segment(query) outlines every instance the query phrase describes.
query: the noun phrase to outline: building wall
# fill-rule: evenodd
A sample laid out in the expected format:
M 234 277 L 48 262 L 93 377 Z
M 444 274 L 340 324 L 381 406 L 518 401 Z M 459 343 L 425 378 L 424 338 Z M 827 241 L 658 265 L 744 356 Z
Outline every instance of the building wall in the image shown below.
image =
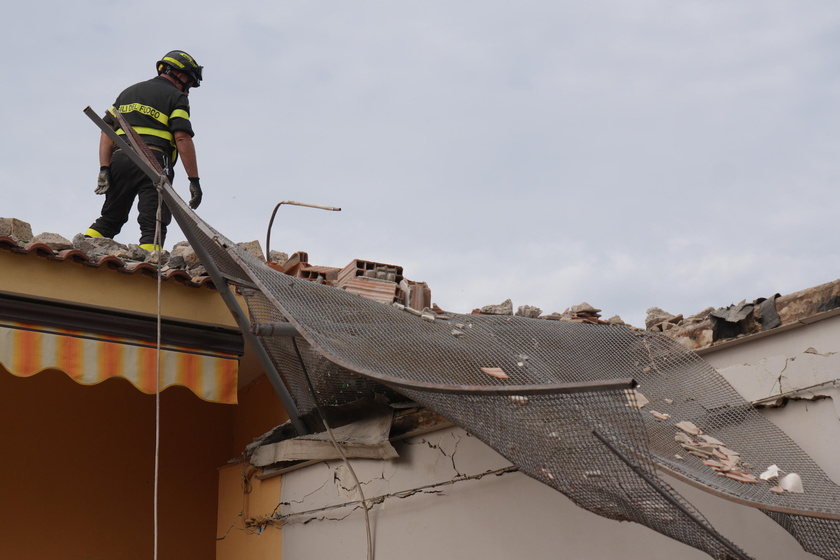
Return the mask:
M 791 395 L 780 407 L 762 409 L 763 415 L 787 433 L 836 483 L 840 484 L 840 450 L 836 442 L 840 441 L 840 388 L 825 383 L 840 378 L 840 317 L 835 317 L 744 343 L 730 346 L 703 356 L 747 400 L 754 401 L 808 387 L 812 389 Z
M 155 396 L 141 393 L 124 379 L 114 378 L 93 386 L 78 385 L 61 371 L 47 370 L 27 378 L 16 377 L 0 366 L 0 466 L 0 557 L 4 560 L 50 560 L 61 558 L 146 560 L 152 557 L 154 533 Z M 255 360 L 246 354 L 240 362 L 239 405 L 226 405 L 204 402 L 184 387 L 171 387 L 161 393 L 159 519 L 159 559 L 214 559 L 216 554 L 220 469 L 240 457 L 246 443 L 287 419 L 281 405 Z M 126 274 L 67 261 L 59 262 L 32 254 L 22 255 L 0 250 L 0 291 L 10 294 L 80 304 L 151 316 L 157 310 L 157 281 L 143 274 Z M 161 284 L 163 317 L 201 324 L 235 328 L 235 323 L 215 289 L 184 286 L 176 281 L 165 281 Z
M 34 254 L 20 255 L 0 250 L 0 291 L 32 297 L 58 300 L 72 303 L 154 316 L 157 310 L 157 279 L 141 274 L 126 274 L 104 268 L 87 267 L 71 261 L 55 262 Z M 187 287 L 176 281 L 166 281 L 161 284 L 161 310 L 164 317 L 235 328 L 236 324 L 216 291 L 209 288 Z
M 280 499 L 282 481 L 279 476 L 262 481 L 254 477 L 255 471 L 244 470 L 244 463 L 238 462 L 227 466 L 219 470 L 219 496 L 218 519 L 216 538 L 216 560 L 279 560 L 283 557 L 282 546 L 282 529 L 278 526 L 250 526 L 246 520 L 268 516 L 272 514 Z
M 581 509 L 561 494 L 518 472 L 421 490 L 406 497 L 395 496 L 372 508 L 370 516 L 373 528 L 376 558 L 409 560 L 433 558 L 480 558 L 484 560 L 507 560 L 513 557 L 533 560 L 599 560 L 621 558 L 644 560 L 701 560 L 710 558 L 704 553 L 663 536 L 637 524 L 613 522 Z M 475 475 L 508 465 L 506 460 L 459 427 L 414 438 L 396 446 L 402 457 L 393 462 L 353 461 L 368 498 L 409 491 L 428 485 L 446 482 L 458 474 Z M 767 517 L 753 509 L 723 501 L 672 479 L 667 480 L 683 494 L 726 536 L 760 560 L 805 560 L 817 558 L 802 551 L 797 542 Z M 366 544 L 363 512 L 346 507 L 290 518 L 283 525 L 283 558 L 310 560 L 332 557 L 365 557 Z M 308 511 L 356 500 L 352 483 L 341 463 L 328 463 L 284 475 L 281 513 Z
M 610 521 L 580 509 L 561 494 L 517 472 L 433 487 L 427 485 L 444 484 L 457 475 L 476 475 L 508 465 L 505 459 L 458 427 L 406 440 L 396 445 L 401 457 L 391 462 L 353 460 L 367 497 L 388 496 L 370 512 L 376 558 L 424 559 L 429 558 L 476 558 L 498 560 L 510 558 L 596 560 L 607 558 L 700 560 L 709 556 L 639 525 Z M 298 560 L 313 560 L 330 557 L 365 557 L 366 542 L 364 516 L 358 508 L 334 506 L 357 500 L 351 479 L 341 462 L 328 462 L 284 474 L 279 498 L 267 495 L 263 512 L 276 511 L 289 516 L 282 521 L 282 557 Z M 838 377 L 840 361 L 840 319 L 830 319 L 807 326 L 752 340 L 704 355 L 749 401 L 779 393 L 779 378 L 785 391 Z M 775 523 L 755 509 L 728 502 L 666 477 L 667 481 L 701 511 L 718 530 L 758 560 L 803 560 L 816 559 Z M 816 400 L 793 400 L 783 407 L 763 410 L 764 414 L 788 433 L 836 482 L 840 482 L 840 423 L 831 390 Z
M 29 378 L 18 378 L 0 368 L 0 425 L 4 426 L 0 456 L 0 547 L 3 560 L 49 560 L 67 558 L 146 560 L 152 557 L 154 530 L 153 520 L 155 437 L 155 397 L 143 394 L 123 379 L 112 379 L 95 386 L 80 386 L 60 371 L 46 371 Z M 217 468 L 230 458 L 233 406 L 203 402 L 185 388 L 173 387 L 161 393 L 159 507 L 159 559 L 214 559 L 215 548 Z

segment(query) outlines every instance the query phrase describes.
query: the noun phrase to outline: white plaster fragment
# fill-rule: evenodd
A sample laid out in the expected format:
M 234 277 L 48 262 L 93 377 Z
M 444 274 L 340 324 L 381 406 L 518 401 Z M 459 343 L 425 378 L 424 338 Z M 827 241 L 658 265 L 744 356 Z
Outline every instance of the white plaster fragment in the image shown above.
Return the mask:
M 800 476 L 796 473 L 789 473 L 779 480 L 779 485 L 783 490 L 794 493 L 804 493 L 804 487 Z
M 767 470 L 766 470 L 758 476 L 762 480 L 768 481 L 777 478 L 780 472 L 780 468 L 774 464 L 769 466 Z

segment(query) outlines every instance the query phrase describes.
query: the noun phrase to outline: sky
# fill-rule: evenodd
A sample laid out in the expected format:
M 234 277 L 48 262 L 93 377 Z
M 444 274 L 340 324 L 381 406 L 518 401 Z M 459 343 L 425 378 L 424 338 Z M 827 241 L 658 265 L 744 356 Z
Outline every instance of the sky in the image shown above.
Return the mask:
M 271 250 L 308 252 L 312 264 L 342 267 L 354 258 L 399 265 L 408 279 L 428 282 L 435 304 L 457 313 L 506 300 L 556 313 L 583 301 L 641 327 L 651 306 L 687 316 L 705 309 L 796 291 L 840 278 L 837 210 L 840 206 L 840 13 L 834 0 L 708 0 L 476 1 L 274 0 L 267 2 L 80 0 L 69 3 L 19 3 L 7 9 L 1 39 L 4 74 L 0 87 L 0 154 L 1 216 L 29 221 L 35 234 L 52 231 L 71 239 L 97 218 L 103 199 L 94 194 L 99 130 L 81 113 L 88 104 L 102 114 L 126 86 L 155 76 L 154 63 L 170 50 L 183 49 L 205 66 L 203 84 L 189 95 L 204 199 L 198 215 L 233 241 L 265 240 L 272 209 L 284 199 L 340 207 L 341 213 L 282 205 L 271 232 Z M 116 240 L 126 244 L 139 242 L 134 213 Z M 180 167 L 173 186 L 187 199 L 187 181 Z M 185 238 L 173 224 L 167 246 Z

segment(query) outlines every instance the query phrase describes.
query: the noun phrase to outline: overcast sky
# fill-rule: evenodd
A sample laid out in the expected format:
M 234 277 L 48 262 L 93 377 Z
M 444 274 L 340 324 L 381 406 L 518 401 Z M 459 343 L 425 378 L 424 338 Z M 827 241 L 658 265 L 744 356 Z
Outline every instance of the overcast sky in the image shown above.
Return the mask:
M 835 0 L 660 0 L 563 2 L 485 0 L 481 2 L 330 0 L 251 2 L 81 1 L 19 4 L 5 10 L 2 46 L 4 74 L 0 94 L 2 204 L 0 215 L 29 221 L 35 233 L 52 232 L 71 238 L 97 218 L 103 198 L 94 195 L 99 131 L 81 112 L 88 105 L 103 113 L 125 86 L 154 76 L 154 64 L 167 50 L 184 49 L 205 66 L 204 83 L 190 95 L 204 199 L 199 215 L 234 241 L 264 240 L 271 210 L 283 199 L 342 207 L 340 213 L 282 206 L 272 232 L 272 250 L 309 252 L 311 263 L 341 267 L 356 258 L 402 265 L 407 278 L 429 282 L 435 303 L 457 313 L 507 299 L 557 312 L 584 301 L 640 327 L 650 306 L 685 314 L 814 286 L 840 277 L 837 211 L 840 206 L 840 113 L 840 10 Z M 134 214 L 116 240 L 136 244 L 139 234 Z M 174 187 L 186 197 L 187 182 L 180 166 Z M 184 237 L 174 226 L 167 247 Z

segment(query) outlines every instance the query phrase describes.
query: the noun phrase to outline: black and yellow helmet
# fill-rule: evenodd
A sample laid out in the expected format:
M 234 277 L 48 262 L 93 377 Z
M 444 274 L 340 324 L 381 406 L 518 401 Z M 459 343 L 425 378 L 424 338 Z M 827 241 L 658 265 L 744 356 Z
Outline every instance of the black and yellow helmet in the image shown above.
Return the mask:
M 171 69 L 185 73 L 190 76 L 193 82 L 192 87 L 199 87 L 202 79 L 202 74 L 203 66 L 198 65 L 194 58 L 185 52 L 176 50 L 169 52 L 160 60 L 156 64 L 158 75 L 166 73 Z

